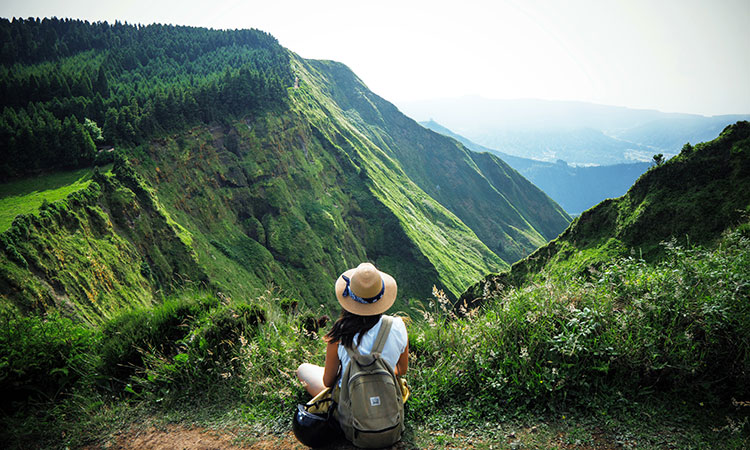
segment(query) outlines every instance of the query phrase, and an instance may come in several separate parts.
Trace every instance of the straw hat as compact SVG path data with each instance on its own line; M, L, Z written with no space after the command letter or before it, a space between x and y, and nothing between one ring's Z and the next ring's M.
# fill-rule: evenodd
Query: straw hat
M351 313L362 316L370 316L385 313L393 304L397 294L397 284L393 277L383 272L378 271L372 263L361 263L358 267L345 271L335 282L335 294L342 307Z

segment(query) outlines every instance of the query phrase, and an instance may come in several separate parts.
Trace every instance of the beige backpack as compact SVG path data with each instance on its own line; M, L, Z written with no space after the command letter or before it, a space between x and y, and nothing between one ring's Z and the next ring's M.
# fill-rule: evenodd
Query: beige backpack
M335 416L348 440L358 447L369 448L380 448L389 446L400 440L404 427L404 410L401 386L391 367L381 356L386 341L390 332L393 318L384 314L382 323L371 353L367 355L361 355L357 349L345 348L350 357L350 362L343 374Z

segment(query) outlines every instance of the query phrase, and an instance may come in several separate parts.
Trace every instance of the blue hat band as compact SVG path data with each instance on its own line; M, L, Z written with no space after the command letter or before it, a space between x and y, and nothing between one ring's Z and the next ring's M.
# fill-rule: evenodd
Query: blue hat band
M342 294L343 297L349 297L355 301L362 304L371 304L376 302L381 299L384 294L385 290L385 283L381 280L382 286L380 292L375 296L368 298L359 297L351 291L350 284L350 278L342 274L342 278L345 280L346 284Z

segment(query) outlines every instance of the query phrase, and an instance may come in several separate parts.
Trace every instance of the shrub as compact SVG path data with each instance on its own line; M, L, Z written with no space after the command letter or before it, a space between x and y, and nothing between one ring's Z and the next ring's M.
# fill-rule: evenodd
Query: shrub
M123 313L102 326L101 371L113 381L123 382L138 369L142 369L145 365L143 354L149 352L164 355L175 355L179 350L178 342L190 332L191 326L211 306L217 304L217 300L212 296L173 298L152 308L140 308Z
M188 338L189 343L198 342L198 348L209 353L217 360L227 360L232 357L231 348L242 337L250 337L258 325L266 321L266 312L256 305L240 304L235 305L223 306L212 311L204 318L200 326L194 329ZM196 345L188 345L188 349L194 349Z
M179 398L186 395L202 394L231 386L242 372L242 359L237 356L243 346L249 342L260 324L265 323L267 319L267 313L259 306L243 303L235 303L227 305L221 305L204 313L186 327L182 336L171 341L173 345L170 349L152 348L145 352L141 351L143 367L133 378L134 383L147 391L162 397L168 393L173 393L172 398Z
M299 305L299 301L295 298L284 297L279 299L279 303L278 304L281 309L287 314L291 316L296 315Z
M69 319L57 315L20 317L11 312L1 312L0 317L0 391L4 393L0 398L0 405L6 413L22 402L35 401L53 401L83 379L91 375L96 364L96 355L89 352L98 340L98 334L93 330L83 325L74 323Z

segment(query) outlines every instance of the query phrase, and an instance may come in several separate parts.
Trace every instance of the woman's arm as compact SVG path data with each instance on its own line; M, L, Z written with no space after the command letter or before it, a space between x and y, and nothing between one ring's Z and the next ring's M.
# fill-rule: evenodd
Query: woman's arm
M400 356L397 362L395 370L395 374L398 376L402 376L407 372L408 368L409 346L407 342L406 348Z
M325 364L323 378L323 382L326 387L333 387L338 377L340 362L338 356L338 343L328 342L327 344L326 351Z

